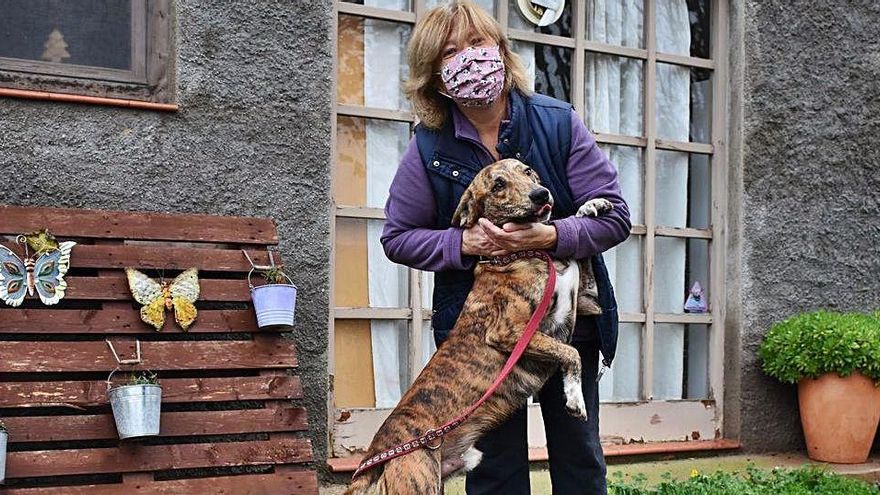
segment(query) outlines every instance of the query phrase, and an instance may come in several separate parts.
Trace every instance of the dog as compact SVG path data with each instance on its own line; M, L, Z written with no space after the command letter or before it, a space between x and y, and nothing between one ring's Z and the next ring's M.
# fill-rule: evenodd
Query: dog
M520 258L505 265L478 262L474 272L475 280L462 311L448 339L437 351L375 435L366 453L366 458L418 437L454 418L480 398L500 372L541 298L549 275L546 260L539 258ZM582 284L579 263L567 260L554 260L557 280L551 306L515 368L490 398L456 429L445 435L438 448L423 448L373 467L357 475L345 493L349 495L383 494L388 495L437 495L441 493L444 466L460 466L469 471L479 464L482 454L472 446L485 433L500 424L538 392L549 377L561 366L567 411L575 417L587 420L587 413L581 385L581 363L577 351L570 345L578 303L578 289ZM463 195L452 219L454 225L469 229L482 217L500 226L508 222L524 223L548 221L554 201L549 191L540 184L537 173L518 160L506 159L487 166L477 174ZM605 200L594 200L581 208L580 214L598 214L609 209L610 203Z

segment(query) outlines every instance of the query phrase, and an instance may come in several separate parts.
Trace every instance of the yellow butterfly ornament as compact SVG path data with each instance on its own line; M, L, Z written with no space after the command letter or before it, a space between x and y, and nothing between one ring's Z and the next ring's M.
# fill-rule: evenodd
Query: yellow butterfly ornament
M166 281L158 282L138 270L131 268L126 268L126 274L131 292L135 300L143 306L140 311L141 318L144 322L153 326L157 331L161 331L165 321L165 309L174 310L175 319L182 329L186 332L197 316L197 309L194 304L200 293L200 289L197 268L190 268L173 279L170 283Z

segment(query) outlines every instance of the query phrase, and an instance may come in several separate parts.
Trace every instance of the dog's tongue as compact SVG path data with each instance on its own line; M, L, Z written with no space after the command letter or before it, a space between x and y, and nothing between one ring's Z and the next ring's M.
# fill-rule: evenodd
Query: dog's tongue
M553 207L549 204L544 204L538 211L536 215L541 216L551 211Z

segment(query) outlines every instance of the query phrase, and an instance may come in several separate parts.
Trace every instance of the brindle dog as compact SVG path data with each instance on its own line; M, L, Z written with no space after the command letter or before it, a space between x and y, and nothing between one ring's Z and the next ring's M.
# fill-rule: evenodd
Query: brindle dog
M542 296L548 276L548 267L542 258L523 258L506 265L479 263L475 269L475 282L461 313L447 341L441 346L377 432L367 452L367 457L420 436L454 418L481 397L501 370ZM469 470L479 464L481 453L472 447L474 442L525 404L528 398L538 392L548 378L561 366L567 411L575 417L586 419L587 414L581 387L581 363L577 351L568 344L573 332L579 282L579 263L556 259L557 283L552 305L516 367L491 397L459 427L446 435L439 449L420 449L372 468L355 478L345 494L434 495L442 492L442 464L462 461ZM553 200L548 190L540 185L537 174L519 161L510 159L494 163L478 173L464 194L453 218L454 224L468 229L482 216L499 226L509 222L542 222L549 218ZM592 206L597 214L608 208L601 200Z

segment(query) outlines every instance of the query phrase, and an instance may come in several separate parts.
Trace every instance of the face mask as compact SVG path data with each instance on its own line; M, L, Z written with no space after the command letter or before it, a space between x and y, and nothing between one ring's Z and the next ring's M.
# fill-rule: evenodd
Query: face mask
M455 54L442 68L440 74L448 92L447 96L463 106L472 107L482 107L490 105L497 100L503 88L505 79L505 68L497 46L489 47L469 47Z

